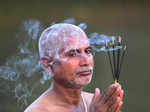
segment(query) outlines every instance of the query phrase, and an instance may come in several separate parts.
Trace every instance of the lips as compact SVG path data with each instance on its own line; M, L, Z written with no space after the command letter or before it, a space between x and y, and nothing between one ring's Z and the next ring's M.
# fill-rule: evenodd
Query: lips
M85 71L81 71L77 73L77 75L84 76L92 75L91 74L91 70L87 70Z

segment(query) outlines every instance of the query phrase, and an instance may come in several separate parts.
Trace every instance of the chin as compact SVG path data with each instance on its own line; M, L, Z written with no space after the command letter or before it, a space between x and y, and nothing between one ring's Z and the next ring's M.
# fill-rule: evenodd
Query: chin
M85 78L81 78L75 81L77 85L84 86L88 85L91 81L91 77L87 77Z

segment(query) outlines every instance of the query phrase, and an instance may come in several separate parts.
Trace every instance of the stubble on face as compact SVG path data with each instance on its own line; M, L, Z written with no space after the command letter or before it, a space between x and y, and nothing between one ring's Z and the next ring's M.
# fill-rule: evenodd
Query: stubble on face
M63 24L58 24L54 25L46 30L42 34L40 38L39 48L40 54L41 57L46 55L51 57L52 58L52 62L50 62L52 67L52 71L54 75L53 77L54 81L58 83L63 86L68 87L80 87L90 83L92 75L92 74L88 76L83 76L83 74L77 75L76 72L77 71L83 67L80 65L81 61L86 59L88 62L89 63L85 66L89 66L93 67L93 58L92 56L85 53L85 49L90 46L89 45L87 37L84 31L78 27L74 25L69 24L65 24L61 23ZM69 56L68 53L70 50L79 51L80 51L80 55L74 56Z
M85 67L81 67L80 64L79 65L82 56L79 56L71 57L67 55L68 52L73 49L80 49L84 51L85 48L89 47L88 40L87 42L87 37L82 38L82 37L79 38L75 37L77 38L72 38L72 40L67 43L66 42L66 47L64 44L63 49L60 53L60 58L56 61L59 61L59 63L58 65L57 63L55 68L58 68L55 72L54 80L61 85L68 88L80 88L90 83L92 78L93 68L93 58L90 54L90 56L86 56L87 60L90 61L90 64ZM76 74L77 71L82 71L82 69L91 70L91 74L87 76L84 76ZM86 55L85 53L84 55Z

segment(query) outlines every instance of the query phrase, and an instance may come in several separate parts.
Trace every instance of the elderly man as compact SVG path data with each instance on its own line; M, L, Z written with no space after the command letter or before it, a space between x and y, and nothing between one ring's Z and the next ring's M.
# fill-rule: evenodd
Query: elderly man
M52 79L53 81L51 87L45 92L26 109L25 112L120 112L122 104L123 90L121 89L121 85L117 83L110 85L103 95L102 95L97 87L94 94L82 91L83 87L90 83L92 77L94 61L93 63L93 57L91 53L91 49L86 34L78 27L72 24L60 23L61 24L56 24L44 30L41 36L39 41L39 45L40 61L43 66L45 70L52 74Z

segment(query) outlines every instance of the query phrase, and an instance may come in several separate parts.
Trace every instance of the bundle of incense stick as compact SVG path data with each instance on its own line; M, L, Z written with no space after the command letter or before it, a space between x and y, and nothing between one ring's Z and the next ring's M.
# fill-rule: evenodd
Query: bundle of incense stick
M126 49L126 45L123 45L122 40L121 42L121 38L120 35L117 39L116 37L116 40L111 40L113 41L109 42L106 41L105 45L106 51L108 56L111 69L111 70L115 84L116 83L119 81L119 77L120 75L121 69L123 62L124 57Z

